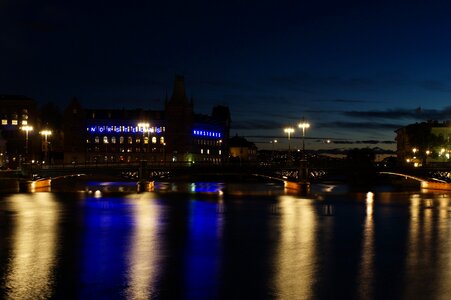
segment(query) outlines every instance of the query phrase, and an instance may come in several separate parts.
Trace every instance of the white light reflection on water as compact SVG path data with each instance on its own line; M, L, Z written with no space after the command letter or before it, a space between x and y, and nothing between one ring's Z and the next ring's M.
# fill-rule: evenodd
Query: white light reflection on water
M404 298L408 299L421 298L439 298L450 294L451 290L449 284L451 281L451 275L449 271L451 268L451 264L449 230L449 216L442 211L445 207L449 207L449 203L447 198L438 200L439 206L434 206L435 199L418 194L414 194L410 196L410 211L407 254L405 272L405 283ZM434 288L428 285L424 282L434 282ZM422 270L422 276L418 276L418 270ZM433 194L434 198L438 196Z
M311 299L313 295L313 287L315 283L317 262L316 246L317 216L314 209L314 204L313 200L307 199L300 199L289 196L279 196L280 214L280 240L278 244L278 257L276 263L276 291L278 289L280 298L285 299Z
M58 228L57 225L59 218L58 202L54 200L54 196L49 193L36 193L32 194L20 194L12 196L8 199L9 205L9 209L18 215L15 219L14 230L12 237L12 254L7 269L6 285L8 290L7 299L47 299L51 298L54 281L54 269L56 264L56 260Z
M366 299L373 294L373 290L374 276L373 272L374 268L374 223L373 219L374 199L374 193L368 192L365 199L366 208L366 212L365 221L363 229L363 234L362 253L360 263L359 280L359 295L361 299Z
M154 298L157 292L155 288L159 270L159 256L160 240L158 237L158 225L160 214L160 207L153 200L153 194L149 193L131 195L126 198L132 208L133 220L133 229L131 234L128 252L126 255L128 264L128 270L127 274L128 288L124 291L128 299L149 299Z

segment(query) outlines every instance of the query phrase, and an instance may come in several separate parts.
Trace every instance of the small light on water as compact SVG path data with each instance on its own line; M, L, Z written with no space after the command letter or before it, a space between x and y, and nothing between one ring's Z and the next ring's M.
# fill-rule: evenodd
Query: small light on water
M96 190L94 194L94 197L97 198L101 198L102 196L101 191L100 190Z

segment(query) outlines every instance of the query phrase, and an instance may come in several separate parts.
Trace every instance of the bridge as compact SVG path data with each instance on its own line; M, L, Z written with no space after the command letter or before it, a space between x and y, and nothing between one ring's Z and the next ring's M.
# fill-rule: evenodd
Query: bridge
M443 177L449 177L450 173L445 170L424 170L414 169L394 171L377 171L373 170L369 173L358 173L353 178L348 176L355 169L349 169L326 166L317 167L313 166L308 169L308 182L301 180L303 171L299 164L227 164L217 165L185 162L179 163L149 163L143 161L134 163L98 164L77 164L44 166L38 165L24 164L22 170L11 172L13 178L20 179L20 182L31 182L34 186L45 185L50 179L54 182L59 181L72 181L73 177L85 176L97 181L126 181L135 182L176 180L187 181L201 181L206 179L219 181L234 180L248 176L258 175L265 180L277 180L298 188L300 182L308 183L331 179L345 181L362 180L372 181L375 173L387 176L393 176L418 182L422 188L451 190L451 184L434 176L438 174Z

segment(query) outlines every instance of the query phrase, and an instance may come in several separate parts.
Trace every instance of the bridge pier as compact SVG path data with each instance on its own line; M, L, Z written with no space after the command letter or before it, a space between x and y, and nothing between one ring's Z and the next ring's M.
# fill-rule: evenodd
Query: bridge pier
M306 194L310 193L310 185L309 176L308 165L307 160L303 159L300 162L300 167L299 171L298 182L301 195L302 194Z

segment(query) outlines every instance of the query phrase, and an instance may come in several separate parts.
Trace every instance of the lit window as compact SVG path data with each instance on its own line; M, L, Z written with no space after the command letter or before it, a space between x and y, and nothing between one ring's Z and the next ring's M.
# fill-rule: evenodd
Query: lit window
M136 143L140 143L141 141L140 137L136 137Z
M7 125L8 124L8 120L6 119L2 119L2 125Z
M160 137L160 144L164 144L165 142L164 137Z
M22 120L21 124L22 122L22 125L27 125L28 124L27 120Z
M219 155L223 154L222 153L222 150L219 150Z
M156 144L157 140L156 137L152 137L152 143L155 144Z
M95 138L95 143L99 143L99 138L97 135Z
M86 142L88 145L90 143L89 139L87 139Z
M145 137L144 140L144 144L148 144L149 142L149 137Z
M18 125L18 121L16 120L12 120L12 125Z
M124 137L122 136L120 136L119 141L120 144L123 144L124 142Z
M108 144L109 143L108 138L109 137L105 136L103 138L103 142L104 144Z
M207 149L207 154L210 154L210 149Z
M128 143L131 144L133 143L133 140L131 136L129 136L128 139ZM131 150L130 151L131 153Z
M115 144L116 142L116 138L114 135L111 139L111 143Z
M204 150L202 148L200 152L202 155L204 152Z

